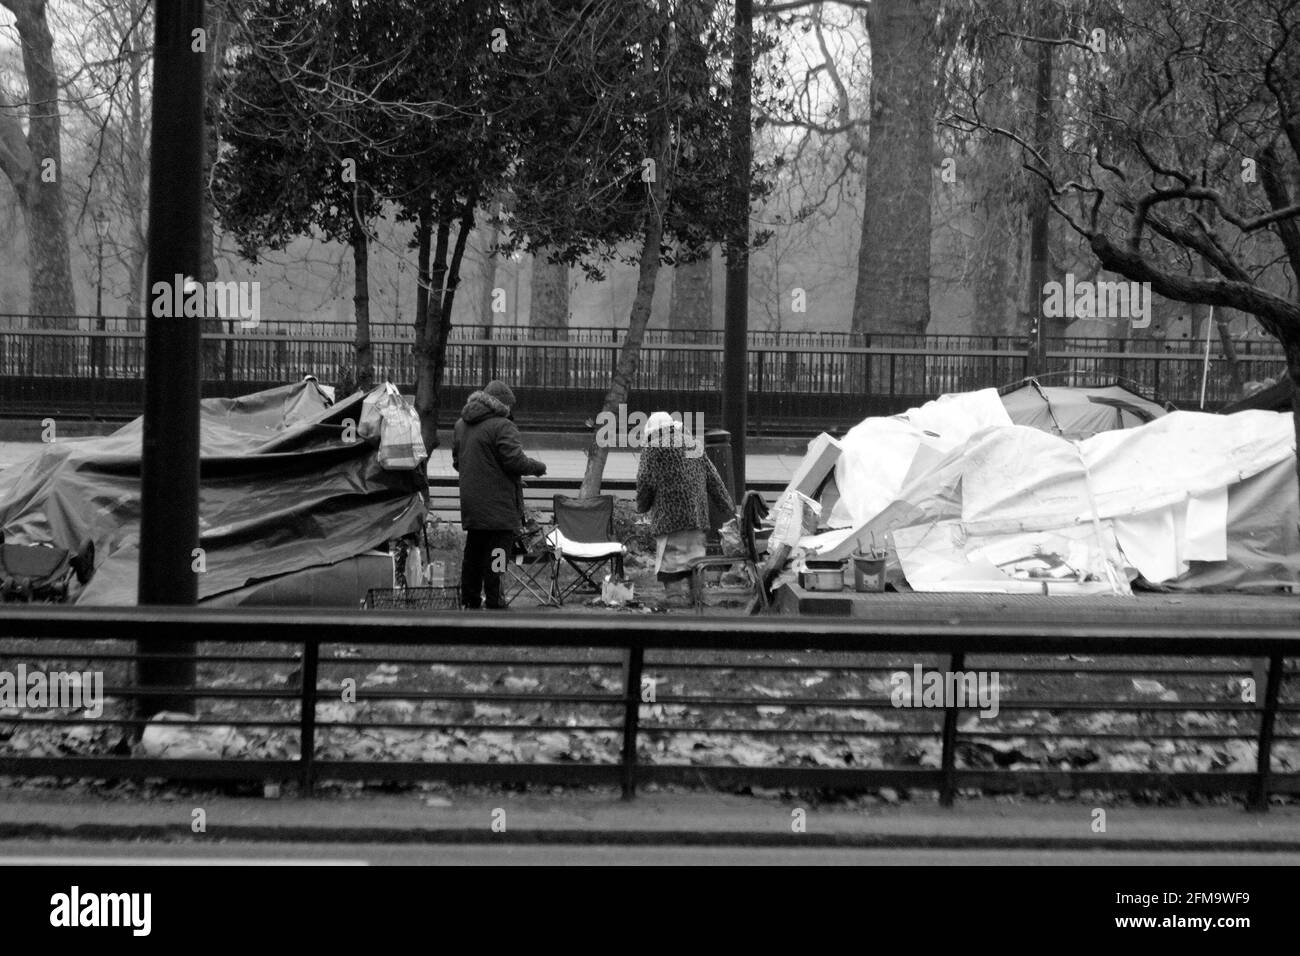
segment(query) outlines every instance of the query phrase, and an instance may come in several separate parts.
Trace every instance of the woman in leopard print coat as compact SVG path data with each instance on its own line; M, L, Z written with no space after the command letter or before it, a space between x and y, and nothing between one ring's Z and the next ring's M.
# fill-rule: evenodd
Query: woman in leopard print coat
M675 585L690 579L690 561L705 554L705 532L710 529L710 502L729 515L735 513L735 506L716 469L693 437L665 412L655 412L647 421L645 428L646 442L639 462L637 478L637 511L651 515L651 531L657 538L656 572L671 597Z

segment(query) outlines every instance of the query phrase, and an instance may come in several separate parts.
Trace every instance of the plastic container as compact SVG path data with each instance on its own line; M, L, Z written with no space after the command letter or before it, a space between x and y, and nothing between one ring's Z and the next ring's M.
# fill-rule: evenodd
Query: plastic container
M882 552L859 552L852 555L852 560L854 575L854 587L856 592L874 593L883 592L885 588L885 574L886 554Z
M844 588L845 563L841 561L806 559L799 570L798 575L799 584L803 589L813 591L838 591Z

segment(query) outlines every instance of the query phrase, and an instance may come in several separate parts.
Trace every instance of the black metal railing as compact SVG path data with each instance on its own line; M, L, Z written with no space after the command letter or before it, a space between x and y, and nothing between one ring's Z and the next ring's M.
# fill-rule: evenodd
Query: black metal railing
M1020 349L803 346L752 346L748 355L750 422L758 430L805 432L844 428L871 414L892 414L944 393L1007 385L1027 374L1029 353ZM0 332L0 414L120 416L137 414L143 402L143 333L26 329ZM602 402L619 355L617 342L453 339L447 348L442 407L457 410L469 392L492 378L508 379L520 397L520 423L580 430ZM348 375L353 360L351 340L334 337L305 338L259 332L205 333L203 340L204 394L232 396L314 375L328 385ZM1212 355L1207 374L1203 355L1194 352L1129 350L1062 350L1048 353L1058 383L1083 385L1125 381L1150 397L1185 407L1199 407L1204 377L1205 407L1212 410L1234 398L1225 360ZM720 410L723 354L720 344L647 344L641 350L633 397L637 409L657 408L715 416ZM412 391L416 377L416 360L409 342L392 339L372 342L376 375ZM1237 368L1244 381L1281 375L1286 365L1281 354L1241 355Z
M5 712L0 718L0 775L106 779L297 780L305 794L323 780L506 782L620 786L628 797L648 782L856 790L898 787L938 790L945 805L966 787L1003 791L1080 790L1240 793L1261 810L1273 794L1300 794L1299 707L1288 662L1300 655L1300 632L1285 614L1254 620L1238 612L1143 624L1079 614L987 624L894 612L877 618L777 620L545 614L501 617L445 612L64 607L0 607L0 665L104 672L108 708L97 721L75 714ZM191 699L197 716L185 728L209 728L235 752L209 758L132 755L130 740L147 722L131 715L134 640L162 641L180 635L199 644L198 686L150 690ZM977 706L900 707L886 674L915 667L952 672L998 671L1004 682L998 716L979 718ZM1125 745L1142 740L1171 755L1165 769L1087 769L1109 748L1135 762ZM1183 690L1142 700L1123 690L1135 674ZM1197 749L1235 743L1237 756L1219 766ZM1042 767L1025 769L1022 754L1035 743L1052 751ZM1259 681L1258 695L1238 694L1236 682Z
M751 329L746 336L751 347L895 348L947 352L963 350L1023 351L1031 347L1028 336L1021 334L983 335L978 334L859 332L828 330L777 330ZM451 340L477 341L565 342L599 344L622 343L627 328L611 326L575 326L552 328L513 324L478 325L458 323L451 327ZM273 335L279 337L354 341L356 328L354 320L277 317L260 317L256 326L245 328L238 319L206 319L205 332L233 335ZM1205 342L1198 338L1129 338L1073 336L1048 336L1047 348L1052 351L1151 352L1204 353ZM15 331L53 329L71 331L141 332L143 319L136 317L71 315L50 317L0 312L0 330ZM650 328L644 332L644 344L723 345L724 331L715 329ZM1235 338L1234 347L1240 356L1282 356L1280 343L1262 334ZM370 323L371 337L376 340L415 341L412 322L374 319ZM1222 348L1217 337L1211 340L1212 353L1218 354Z

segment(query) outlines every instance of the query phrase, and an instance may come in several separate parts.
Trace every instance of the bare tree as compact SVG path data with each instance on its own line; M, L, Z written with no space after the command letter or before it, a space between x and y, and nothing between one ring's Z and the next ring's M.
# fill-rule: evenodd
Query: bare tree
M105 268L104 284L127 300L127 315L138 318L144 316L149 120L149 72L151 35L150 4L147 0L81 0L74 9L82 31L82 44L76 48L73 75L67 86L71 108L90 132L81 148L90 155L84 197L76 218L79 223L92 215L106 218L105 258L109 264L117 263L126 278L119 284L112 281L112 271ZM138 321L131 321L127 328L138 331Z
M29 235L29 308L40 327L50 328L65 324L56 317L75 315L76 309L68 243L62 173L60 85L45 0L0 0L1 4L15 17L27 87L24 95L0 89L0 167L16 193Z
M1254 0L1127 0L1111 5L1108 11L1122 26L1107 35L1104 58L1076 76L1060 151L1043 156L1024 124L997 125L982 113L978 97L954 119L968 128L990 129L1019 146L1026 166L1045 184L1050 206L1086 244L1098 266L1179 302L1245 311L1282 344L1291 378L1300 382L1300 302L1296 291L1300 267L1300 86L1300 3Z

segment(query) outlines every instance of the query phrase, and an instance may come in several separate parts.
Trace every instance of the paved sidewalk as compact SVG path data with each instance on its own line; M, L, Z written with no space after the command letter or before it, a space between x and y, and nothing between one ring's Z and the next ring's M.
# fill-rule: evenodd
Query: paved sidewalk
M525 449L529 455L547 463L549 478L582 478L585 468L585 453L580 449L528 444L525 435ZM750 480L787 482L802 460L802 451L785 453L752 453L747 456L747 475ZM38 442L12 442L0 441L0 471L19 465L40 452L42 445ZM635 479L638 456L631 452L615 451L610 454L605 471L605 476L612 479ZM429 463L429 473L431 477L453 476L450 447L446 446L434 450Z
M1094 832L1095 807L1091 802L1049 803L981 799L944 809L932 803L883 804L865 809L805 804L791 800L694 793L647 793L628 803L609 792L574 791L559 795L492 793L393 796L369 795L268 799L197 795L144 801L70 795L60 791L0 791L0 839L61 838L112 840L173 839L362 843L509 843L960 848L1300 852L1300 807L1277 807L1265 815L1234 808L1155 809L1118 806L1106 809L1105 833ZM206 833L197 836L190 827L197 807L206 814Z
M527 444L525 435L525 450L528 455L545 463L548 468L546 478L537 480L543 484L547 478L583 478L586 462L585 452L577 449L551 448ZM750 454L746 456L748 481L788 481L803 459L801 454ZM610 451L603 475L609 479L635 479L640 455L627 451ZM449 446L434 450L429 461L429 477L448 477L456 474L451 464L451 452Z

